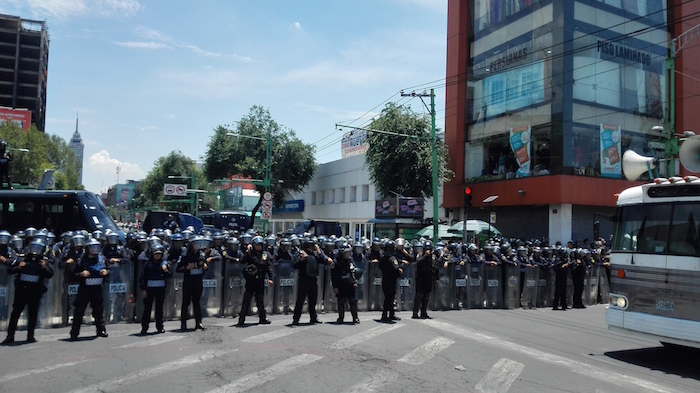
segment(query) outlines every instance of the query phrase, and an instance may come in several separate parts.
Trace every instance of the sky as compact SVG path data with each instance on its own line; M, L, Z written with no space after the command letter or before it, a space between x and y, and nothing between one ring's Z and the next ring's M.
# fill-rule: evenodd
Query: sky
M194 2L177 0L2 0L0 13L46 22L50 36L48 75L46 132L70 140L79 116L79 131L84 142L83 183L88 191L103 192L113 184L143 179L158 158L176 150L201 163L214 129L220 125L235 125L256 104L268 109L273 119L315 147L318 164L341 159L340 139L349 129L336 129L336 123L365 127L389 101L410 106L417 113L428 113L419 99L402 97L400 93L436 88L437 128L444 128L444 88L446 48L447 0L256 0L205 0Z

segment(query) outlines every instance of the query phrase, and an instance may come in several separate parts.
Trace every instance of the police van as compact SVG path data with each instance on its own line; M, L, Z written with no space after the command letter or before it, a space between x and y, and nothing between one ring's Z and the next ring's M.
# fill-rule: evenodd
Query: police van
M0 229L6 230L12 233L29 227L42 228L47 228L57 235L64 232L82 229L91 232L97 230L105 231L109 230L118 231L123 241L123 232L119 230L107 211L100 197L91 192L85 191L51 190L0 190Z

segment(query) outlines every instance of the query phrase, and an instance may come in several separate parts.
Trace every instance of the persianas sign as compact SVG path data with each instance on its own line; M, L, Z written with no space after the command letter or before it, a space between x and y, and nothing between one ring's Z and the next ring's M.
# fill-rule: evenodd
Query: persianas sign
M531 141L531 126L524 126L522 127L510 129L510 142L511 148L514 153L519 166L519 168L516 172L516 177L527 177L530 175L531 157L530 149Z
M617 178L621 178L621 131L621 127L619 126L602 124L600 126L600 140L601 148L600 152L601 172L601 177Z
M0 126L7 124L13 124L17 125L26 131L29 130L31 123L31 111L24 109L15 109L3 107L0 107Z

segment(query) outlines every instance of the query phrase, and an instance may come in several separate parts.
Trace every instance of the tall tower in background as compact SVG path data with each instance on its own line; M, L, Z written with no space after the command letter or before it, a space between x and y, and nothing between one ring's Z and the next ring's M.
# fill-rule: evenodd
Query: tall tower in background
M46 23L42 21L29 20L14 16L0 14L0 107L7 107L15 109L26 109L31 111L31 120L36 126L39 131L45 132L45 123L49 37Z
M76 161L80 163L80 170L78 176L78 183L82 185L83 163L83 159L84 145L80 134L78 130L78 116L76 116L76 128L74 133L68 145L71 150L74 154L76 158Z

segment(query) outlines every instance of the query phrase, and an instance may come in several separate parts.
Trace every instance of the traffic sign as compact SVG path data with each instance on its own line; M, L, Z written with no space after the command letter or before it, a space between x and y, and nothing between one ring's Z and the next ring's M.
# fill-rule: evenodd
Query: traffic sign
M273 202L265 200L267 201L263 201L262 205L262 209L271 211L272 209L272 203Z
M179 196L186 196L187 194L187 186L182 184L174 184L166 183L165 185L164 183L163 191L164 195Z
M272 196L271 192L265 192L263 195L264 202L265 201L270 201L272 200Z
M261 213L261 215L262 219L266 220L270 220L271 218L271 211L265 210L264 209Z

